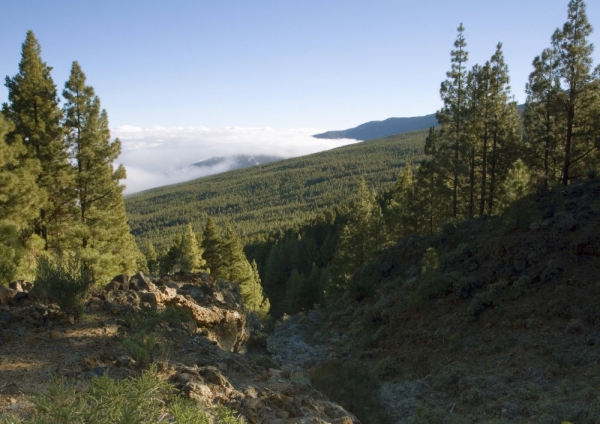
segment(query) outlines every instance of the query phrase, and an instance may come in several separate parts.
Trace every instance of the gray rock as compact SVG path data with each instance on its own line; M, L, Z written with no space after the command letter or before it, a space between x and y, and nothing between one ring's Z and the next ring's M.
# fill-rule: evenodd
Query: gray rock
M146 279L142 272L139 272L132 277L131 276L130 282L130 286L135 290L141 290L152 291L156 290L156 287L150 280Z

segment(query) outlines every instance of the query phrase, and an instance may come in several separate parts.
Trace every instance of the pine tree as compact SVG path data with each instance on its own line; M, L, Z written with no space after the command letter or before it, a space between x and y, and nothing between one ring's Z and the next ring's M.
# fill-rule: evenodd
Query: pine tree
M203 252L199 245L195 234L190 223L188 225L186 231L182 237L181 248L181 255L179 263L180 270L184 272L198 272L204 269L206 262L202 257Z
M380 210L373 193L367 189L364 178L361 178L357 192L357 198L351 205L348 222L343 228L333 261L337 270L337 280L339 287L345 289L353 273L359 268L371 260L381 245L381 239L373 230L383 224Z
M508 68L505 62L501 43L498 43L494 55L483 67L475 66L469 76L469 107L468 134L470 141L470 188L469 217L484 213L493 214L495 210L495 205L501 193L500 184L504 179L508 170L522 149L517 106L510 92ZM477 191L479 196L476 202Z
M161 275L167 274L173 272L180 262L182 254L181 250L182 242L182 236L176 236L173 241L167 252L163 255L159 257L159 270Z
M414 181L412 169L410 166L405 166L398 174L396 182L394 185L391 198L387 206L388 225L390 238L395 241L400 239L411 231L409 222L411 217L411 206L410 201L411 193L413 189Z
M264 297L256 262L249 263L244 253L241 241L234 232L231 226L227 226L221 250L222 259L224 264L223 271L224 276L222 278L239 284L246 309L257 312L265 319L270 308L269 300Z
M522 160L518 159L513 165L509 171L505 182L503 186L503 191L499 206L504 213L504 217L505 225L509 228L527 228L530 224L533 218L535 211L535 205L532 199L526 196L532 192L530 171Z
M150 275L155 275L159 270L158 265L159 265L157 253L153 244L150 240L147 240L144 246L144 250L143 252L146 259L147 264Z
M423 152L431 157L421 162L417 170L409 208L414 220L415 230L419 233L432 234L437 231L441 224L451 217L451 202L452 196L451 189L444 180L443 169L440 164L443 160L440 153L440 132L432 127L429 131Z
M236 235L231 226L227 225L223 241L221 251L221 257L224 265L221 273L223 279L241 284L242 285L253 278L252 271L250 266L243 251L243 246L238 236Z
M213 220L209 216L203 234L202 243L202 247L204 251L203 256L206 261L206 265L210 274L218 278L224 278L225 269L224 268L224 264L222 256L222 247L223 241L220 234L220 229Z
M101 109L100 102L91 86L86 85L86 77L78 63L73 61L70 77L63 92L66 102L64 108L64 126L73 164L74 183L72 192L75 199L77 214L76 235L70 239L70 248L78 252L84 262L85 267L91 269L95 279L99 281L112 278L116 273L133 273L138 270L139 262L145 263L145 259L135 244L127 223L122 195L124 187L118 182L126 177L124 168L120 166L114 169L113 164L120 154L121 148L119 139L111 141L106 111Z
M589 43L588 38L591 34L592 28L588 21L584 0L570 0L568 8L568 19L561 30L557 29L552 37L552 43L556 50L557 64L557 71L561 84L561 89L557 94L558 102L564 110L566 131L563 149L562 184L567 185L571 179L581 177L586 170L584 158L598 149L597 134L590 134L586 129L586 116L596 105L595 92L596 85L592 71L592 61L593 45Z
M51 69L41 58L41 48L33 32L29 30L22 46L22 54L18 73L12 78L6 77L6 86L8 90L8 103L3 103L3 113L14 125L7 138L9 145L22 142L26 149L22 152L20 160L31 170L35 170L36 183L45 195L38 205L38 215L32 226L34 232L44 240L46 250L55 251L60 248L60 235L65 233L67 225L65 221L70 219L72 206L70 194L71 178L67 147L61 125L62 112L58 105L59 101L55 85L50 75Z
M442 157L447 157L445 165L445 170L449 176L449 180L452 188L452 217L457 218L460 212L459 207L461 192L461 181L464 174L462 159L464 153L466 138L465 133L468 114L467 95L467 77L466 64L468 60L468 56L464 34L464 29L462 22L458 28L458 35L454 45L455 49L451 53L451 59L452 65L451 69L447 74L448 79L441 84L440 92L444 105L441 110L437 112L436 116L442 127L440 136L442 142L440 148L444 150Z
M560 145L564 135L564 120L557 99L560 90L555 49L544 49L541 55L536 57L533 62L534 71L530 74L526 88L527 96L524 113L524 129L526 141L527 153L526 160L533 172L539 175L540 185L544 187L558 182L562 169Z
M16 279L33 279L35 267L35 262L29 260L31 256L35 256L36 244L40 247L35 237L30 237L29 223L38 216L41 193L37 187L35 179L36 172L31 172L37 161L30 161L30 166L19 161L19 156L23 153L24 147L18 138L14 138L11 144L6 143L6 136L11 130L12 125L0 113L0 284L8 283ZM27 255L28 251L34 255Z
M306 302L302 297L306 294L304 290L305 288L305 280L296 268L293 270L286 284L285 302L287 313L292 314L300 312L303 308Z
M522 198L531 192L531 175L529 169L521 159L518 159L509 170L506 180L503 186L503 191L502 200L500 204L500 207L505 210L515 201Z
M245 306L248 310L256 312L262 320L266 322L269 318L270 306L270 300L264 295L256 261L253 260L251 264L252 267L253 277L251 284L240 287Z

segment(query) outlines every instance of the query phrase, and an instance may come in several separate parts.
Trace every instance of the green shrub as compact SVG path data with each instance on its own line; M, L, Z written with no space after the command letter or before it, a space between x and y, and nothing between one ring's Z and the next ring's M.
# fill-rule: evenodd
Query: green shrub
M246 344L247 347L252 349L265 350L267 349L267 344L268 334L259 330L251 330L249 338Z
M467 310L468 314L475 318L477 318L488 306L495 306L499 304L503 293L508 285L507 281L501 280L496 283L489 285L486 291L477 294L471 302Z
M390 357L386 357L379 361L375 367L374 370L375 375L381 380L388 380L392 379L397 375L399 370L395 360Z
M84 311L84 301L85 297L93 283L92 275L85 269L83 264L79 258L64 259L60 257L54 263L48 258L43 256L38 259L35 284L33 291L33 295L38 299L57 304L63 311L79 317Z
M253 356L252 360L256 365L262 367L266 369L272 368L276 368L278 367L276 363L272 361L272 360L269 356L263 355L258 355L254 357Z
M212 422L207 412L199 408L197 403L175 395L175 388L168 383L160 379L155 369L152 367L137 378L114 380L106 375L92 379L90 387L84 390L72 383L56 379L46 392L36 395L32 400L36 410L29 421L11 417L0 417L0 423L22 423L43 424L47 423L84 424L111 424L115 423L132 424L166 423L187 424L208 424ZM220 406L208 412L215 418L214 422L225 424L236 424L240 423L227 408Z
M128 328L139 331L152 332L160 324L164 322L172 325L184 322L189 322L192 318L190 312L186 309L179 306L167 306L163 309L142 308L139 312L128 313L124 318L125 324Z
M331 360L311 370L310 375L311 382L314 387L345 408L356 415L365 424L371 423L378 424L391 423L391 419L384 411L379 399L380 383L364 366L343 363L339 360Z
M156 333L147 334L142 332L136 335L133 339L127 339L122 342L124 346L140 368L143 368L147 366L156 359L156 357L164 352L164 346L156 340Z

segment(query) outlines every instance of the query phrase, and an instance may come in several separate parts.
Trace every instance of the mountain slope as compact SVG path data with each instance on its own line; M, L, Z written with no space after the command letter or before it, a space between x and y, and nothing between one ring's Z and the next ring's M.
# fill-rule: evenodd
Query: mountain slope
M600 418L597 378L600 368L600 334L598 330L600 319L600 220L600 179L596 178L533 195L505 217L484 217L448 226L439 234L404 238L354 275L354 284L372 295L359 301L340 298L326 307L293 317L277 328L269 341L269 347L278 360L290 367L300 365L304 355L295 346L303 345L302 352L314 352L311 367L332 357L369 369L385 382L380 396L397 423L597 423ZM528 217L530 224L515 229L513 213ZM424 267L425 257L431 257L431 248L437 258L438 267ZM292 334L296 344L282 342ZM323 368L315 367L314 373L322 372Z
M222 223L231 223L240 234L249 237L285 229L297 225L329 208L347 203L353 197L358 180L363 176L371 188L380 189L388 188L394 182L399 169L423 158L423 148L427 129L377 140L358 143L310 155L223 173L171 186L162 187L126 197L126 205L130 227L137 238L150 238L158 248L170 245L173 236L182 232L181 226L190 222L196 231L200 230L209 215Z
M331 139L338 139L345 138L361 140L370 140L380 138L411 131L423 129L438 125L435 114L415 117L391 118L381 121L372 121L365 123L353 128L339 131L329 131L324 133L312 135L316 138Z

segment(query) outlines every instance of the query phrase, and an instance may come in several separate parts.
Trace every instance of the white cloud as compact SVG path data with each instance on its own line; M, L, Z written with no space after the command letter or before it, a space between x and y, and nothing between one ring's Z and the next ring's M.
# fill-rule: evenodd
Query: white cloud
M226 156L246 154L261 155L273 155L287 158L305 155L357 142L356 140L344 139L337 140L317 139L311 136L323 130L307 128L289 129L225 127L218 129L211 129L204 127L181 127L169 128L157 126L146 129L128 125L123 125L112 130L112 136L120 138L122 145L122 153L117 161L127 168L126 193L131 193L159 186L177 183L228 170L233 162L225 162L209 169L189 167L190 164L216 156Z

